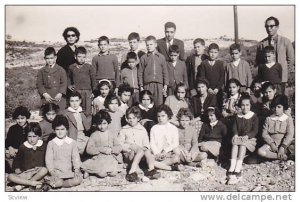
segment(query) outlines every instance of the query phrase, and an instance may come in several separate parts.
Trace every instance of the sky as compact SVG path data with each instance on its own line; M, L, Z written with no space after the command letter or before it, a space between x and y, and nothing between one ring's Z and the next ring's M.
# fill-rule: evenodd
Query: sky
M197 37L206 38L213 38L225 35L230 37L234 37L234 29L233 6L226 6L6 6L5 11L5 33L11 35L14 40L41 41L63 41L62 33L65 28L69 26L74 26L78 28L81 33L81 41L93 39L97 38L102 35L106 35L110 38L127 38L128 34L134 31L145 37L152 34L158 38L164 37L164 22L171 21L177 25L176 38L183 39L193 39ZM294 6L238 6L238 19L239 37L249 39L260 40L266 36L266 32L264 26L265 19L270 16L276 16L280 21L280 25L279 34L283 35L294 41Z

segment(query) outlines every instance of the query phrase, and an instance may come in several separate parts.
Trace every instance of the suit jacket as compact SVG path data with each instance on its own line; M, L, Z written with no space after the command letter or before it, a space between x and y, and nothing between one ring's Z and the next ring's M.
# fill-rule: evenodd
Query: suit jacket
M282 82L287 82L288 80L288 70L294 67L295 58L294 53L294 49L290 40L285 37L278 35L276 46L277 48L276 47L277 62L281 64L282 68ZM269 45L268 38L268 37L259 42L257 46L256 59L256 65L266 64L265 63L264 55L263 51L264 47L268 46Z
M164 38L157 40L157 49L159 53L161 53L165 57L167 61L170 61L171 59L169 56L169 50L167 48L166 39ZM173 41L173 45L177 45L178 46L180 51L179 55L179 59L183 61L185 60L185 54L184 45L183 41L174 38Z

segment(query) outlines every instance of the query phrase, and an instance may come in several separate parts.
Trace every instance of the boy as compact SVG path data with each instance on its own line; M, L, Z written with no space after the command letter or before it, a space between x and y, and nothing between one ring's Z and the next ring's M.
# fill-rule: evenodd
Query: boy
M49 191L46 189L42 189L42 182L38 180L45 178L43 177L47 175L48 171L45 166L45 162L46 144L40 138L42 134L41 128L38 123L33 122L28 124L27 140L21 145L15 158L13 164L13 169L14 173L9 175L8 178L9 181L18 184L15 188L16 191L19 191L25 187L23 186L31 186L31 188L41 191Z
M74 140L78 142L77 143L78 150L81 155L84 153L88 138L89 137L85 136L85 132L89 130L91 126L91 117L87 118L83 112L82 108L80 105L82 100L81 95L77 91L73 91L70 95L69 100L69 107L62 113L65 115L69 122L69 132L68 136Z
M131 97L133 93L133 88L128 85L130 84L125 83L123 85L122 83L119 87L118 95L120 100L121 104L119 107L119 108L124 114L125 116L126 111L131 105L128 104L130 99L131 99Z
M275 50L273 46L266 46L264 49L265 60L265 64L263 64L259 65L258 70L258 78L259 78L263 81L268 81L274 84L278 93L280 94L284 94L284 92L282 90L282 83L281 85L282 79L282 68L281 64L280 64L275 61L276 57L275 54Z
M169 78L168 95L174 95L175 87L176 89L177 84L181 82L185 84L188 89L188 83L186 66L184 62L178 59L179 55L179 47L176 45L171 45L169 49L169 55L171 59L171 60L167 62L167 65Z
M121 83L125 83L129 84L129 86L133 88L133 93L130 100L130 104L132 105L138 102L139 100L139 93L138 78L137 74L138 70L137 71L138 58L136 53L134 52L129 52L127 55L126 65L121 71Z
M199 66L204 60L208 59L208 57L205 53L204 55L205 46L205 42L204 40L200 38L196 38L193 42L194 49L194 53L191 55L187 57L186 62L187 72L188 78L188 82L191 96L193 96L197 94L196 89L196 79L197 71Z
M144 156L147 162L148 168L145 172L145 176L147 176L151 179L156 179L159 177L159 173L154 169L154 160L151 153L150 149L150 145L148 135L146 129L138 122L141 118L141 112L137 105L126 110L126 117L128 124L121 129L119 136L119 141L122 147L122 151L125 157L132 163L129 171L125 178L129 181L137 181L138 179L137 174L137 170L141 161Z
M75 51L75 55L76 63L70 65L68 73L68 87L71 91L75 91L79 92L82 98L83 111L84 109L85 111L85 115L89 117L92 113L92 91L96 89L95 69L90 64L86 63L85 63L87 51L84 47L78 47Z
M166 63L165 57L161 54L156 51L157 44L155 36L148 36L145 40L148 53L141 57L140 65L138 69L138 80L140 91L149 90L153 95L153 99L156 106L163 104L163 94L166 94L167 88L169 84L169 78Z
M37 88L40 95L41 95L42 103L43 104L47 102L51 102L56 104L59 105L60 109L65 109L66 107L66 101L65 97L67 88L67 78L65 70L61 67L55 63L56 59L56 53L54 48L52 47L47 47L44 53L44 58L46 62L46 66L39 70L37 77Z
M115 93L117 93L119 84L120 84L120 74L118 66L118 60L116 55L112 54L110 54L108 49L109 47L109 41L108 37L104 36L101 36L98 40L98 46L100 50L99 54L93 57L92 61L92 65L93 67L96 71L96 78L97 82L102 79L107 79L111 81L113 85L113 88L115 88Z
M233 61L232 62L227 64L225 72L225 82L227 86L227 84L229 79L234 78L240 81L241 85L240 90L240 92L246 92L250 95L250 88L252 81L252 75L249 64L247 61L241 59L241 48L239 44L232 44L230 47L230 53L232 57Z

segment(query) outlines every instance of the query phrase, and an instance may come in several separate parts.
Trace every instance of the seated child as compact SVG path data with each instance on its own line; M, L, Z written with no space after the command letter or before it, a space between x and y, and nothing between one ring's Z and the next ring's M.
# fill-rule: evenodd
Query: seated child
M39 123L42 131L41 139L45 142L49 142L54 134L54 131L52 127L52 122L56 116L59 111L59 106L53 103L45 103L41 108L42 113L43 117L43 120Z
M139 168L139 164L144 157L147 162L148 168L149 169L145 171L145 175L151 179L156 179L159 177L159 173L154 169L154 160L151 153L150 148L149 138L146 129L138 122L141 118L141 114L140 110L136 105L126 110L126 119L129 125L123 126L121 130L118 138L122 147L123 157L131 163L131 167L126 176L127 181L138 181L137 169Z
M287 153L289 145L292 143L294 136L294 126L292 117L285 114L284 111L288 109L288 98L284 95L280 95L275 97L271 104L271 108L275 111L272 115L267 118L263 127L262 137L265 143L263 146L258 149L258 154L264 158L273 159L287 160Z
M100 110L95 116L93 120L94 123L92 124L96 126L96 131L93 133L91 135L88 142L86 152L94 157L87 160L82 164L82 168L84 171L84 178L88 178L89 174L94 174L99 177L103 178L107 176L115 176L118 171L118 158L122 149L117 139L117 135L111 132L108 128L112 120L108 112L104 110Z
M233 79L229 79L226 88L227 92L227 96L225 100L224 98L222 113L223 117L233 117L238 111L237 104L241 95L240 92L241 83L236 79L232 78Z
M99 111L102 109L105 109L104 105L104 101L107 95L111 93L112 86L110 81L106 79L103 79L99 81L97 88L97 92L95 92L95 97L92 104L93 106L92 110L92 114L94 115Z
M19 191L25 187L23 186L29 186L34 189L42 191L42 183L41 180L47 175L48 171L45 166L45 162L46 144L40 138L42 134L41 129L38 123L33 122L28 124L27 139L20 147L13 162L13 169L14 173L8 175L8 180L16 184L21 185L15 187L16 191ZM43 190L44 191L48 190Z
M256 110L256 105L259 103L262 103L262 99L263 95L262 90L262 81L260 79L256 78L257 79L254 79L251 85L250 90L251 88L251 92L250 94L251 100L254 106L253 105L254 110ZM258 111L256 111L254 111L256 112Z
M125 83L126 84L121 84L119 87L118 94L121 104L119 108L123 113L125 116L126 111L130 106L129 107L128 103L133 93L133 88L129 86L129 85Z
M47 180L47 183L53 188L68 187L72 187L81 184L82 180L82 174L80 168L81 163L79 154L76 143L73 139L68 137L69 121L65 116L61 115L57 115L53 121L52 126L56 133L56 137L49 142L47 147L45 160L46 162L46 166L49 172L50 176Z
M187 108L181 108L177 114L177 118L179 122L178 133L179 131L179 140L180 158L181 162L190 165L200 165L198 164L194 164L191 162L199 162L206 159L207 158L207 154L203 152L200 152L198 147L197 132L191 125L191 120L193 119L193 115L189 109Z
M157 110L157 114L158 124L154 125L151 129L150 134L150 144L151 150L155 158L154 166L159 169L168 170L179 170L178 163L180 163L180 158L179 139L178 128L169 122L173 115L172 110L166 105L160 105Z
M256 148L256 136L258 132L258 127L259 123L258 118L256 114L250 110L251 108L251 100L249 95L245 93L240 99L238 105L241 109L241 112L238 114L236 116L233 127L232 147L231 154L230 167L227 173L228 177L227 184L234 184L238 183L241 179L241 170L243 161L247 150L254 152Z

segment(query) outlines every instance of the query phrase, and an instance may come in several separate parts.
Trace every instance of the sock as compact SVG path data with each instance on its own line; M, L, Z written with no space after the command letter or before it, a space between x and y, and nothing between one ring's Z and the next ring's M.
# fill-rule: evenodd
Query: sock
M235 159L231 159L230 167L228 171L231 172L233 172L236 166L237 160Z
M240 171L241 173L241 171L243 160L237 160L236 165L235 171L239 173Z

